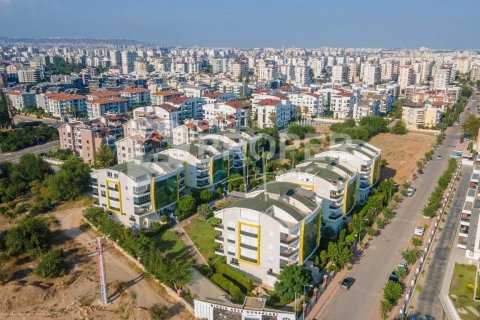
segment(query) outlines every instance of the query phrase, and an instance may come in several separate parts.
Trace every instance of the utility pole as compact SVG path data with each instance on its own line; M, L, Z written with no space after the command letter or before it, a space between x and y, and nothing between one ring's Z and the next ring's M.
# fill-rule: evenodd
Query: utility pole
M87 244L90 250L90 255L96 255L97 261L97 271L99 284L100 298L103 305L109 304L107 288L106 279L106 271L104 259L103 252L106 251L106 246L102 241L107 238L103 237L97 237L96 239L88 241Z

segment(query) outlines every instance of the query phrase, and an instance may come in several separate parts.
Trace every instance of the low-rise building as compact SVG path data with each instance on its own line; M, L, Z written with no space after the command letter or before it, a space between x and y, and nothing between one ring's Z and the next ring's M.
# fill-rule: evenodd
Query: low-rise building
M92 173L92 193L96 201L96 205L104 208L110 212L112 217L118 220L126 226L138 229L147 228L151 226L153 222L158 221L160 215L173 212L179 199L184 196L185 191L183 166L181 162L174 161L163 155L153 155L153 156L117 165L109 168L97 170Z
M247 194L245 199L239 200L216 212L214 216L222 220L215 228L223 233L214 239L221 245L215 252L220 255L225 256L227 264L242 271L257 281L269 286L273 286L278 275L286 265L303 265L315 251L320 244L321 212L320 201L314 192L306 190L293 183L279 182L270 182Z

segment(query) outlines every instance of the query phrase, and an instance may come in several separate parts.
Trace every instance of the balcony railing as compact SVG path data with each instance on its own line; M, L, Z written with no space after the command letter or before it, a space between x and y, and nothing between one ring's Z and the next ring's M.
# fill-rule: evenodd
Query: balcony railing
M300 238L297 236L287 235L289 236L281 236L280 241L283 244L290 244L294 242Z
M246 236L256 238L258 238L258 234L256 234L244 231L241 231L240 234Z
M225 230L224 229L224 225L220 223L219 223L215 225L215 229L221 231Z
M331 192L330 194L330 198L333 199L338 199L342 197L343 193L341 192Z
M290 257L298 252L298 249L293 249L291 250L285 250L281 252L280 251L280 256L285 257Z

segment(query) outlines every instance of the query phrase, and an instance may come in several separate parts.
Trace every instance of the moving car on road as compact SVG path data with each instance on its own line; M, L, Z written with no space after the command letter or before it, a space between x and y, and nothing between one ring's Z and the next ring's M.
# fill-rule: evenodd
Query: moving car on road
M352 286L355 281L355 279L351 277L348 277L344 279L343 280L341 283L341 288L348 290Z

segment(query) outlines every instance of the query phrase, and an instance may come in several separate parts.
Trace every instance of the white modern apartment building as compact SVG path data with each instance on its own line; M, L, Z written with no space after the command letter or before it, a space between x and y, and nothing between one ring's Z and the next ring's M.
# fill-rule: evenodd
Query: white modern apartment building
M162 155L155 155L147 159L133 161L117 165L109 168L97 170L91 173L93 194L97 206L101 206L110 212L114 218L119 220L123 225L137 229L148 228L151 224L159 219L160 214L167 214L174 211L177 201L185 195L184 172L183 164Z
M158 122L157 129L161 131L165 137L170 138L172 137L172 130L179 125L182 124L184 119L182 115L184 112L180 108L167 104L156 106L148 106L136 108L133 113L135 120L143 118L143 119L147 119Z
M472 260L480 260L480 191L479 187L480 177L480 156L477 155L477 157L474 162L474 169L470 178L469 186L460 218L459 235L457 245L460 249L465 249L465 257Z
M348 70L347 66L341 65L337 65L332 67L332 74L331 79L332 83L336 84L340 84L348 81Z
M220 185L222 186L227 180L229 173L229 150L220 145L215 146L196 142L182 145L162 151L161 153L167 155L179 162L184 164L185 172L185 183L187 187L198 189L203 189L207 188L212 189L216 188Z
M364 68L363 78L363 82L364 84L369 86L373 86L381 82L381 70L380 65L376 64L366 64Z
M303 189L292 183L278 182L270 182L247 194L245 198L237 201L225 208L214 213L216 218L221 219L221 223L216 226L216 230L223 232L214 240L221 245L215 252L219 255L225 256L228 265L239 269L255 280L271 287L275 284L277 276L286 265L303 265L310 257L318 246L320 241L321 215L320 201L313 192Z
M348 164L344 165L340 164L339 161L318 157L314 157L302 162L291 171L277 176L275 180L279 181L293 183L312 191L322 200L322 225L332 228L335 232L339 231L343 225L343 217L351 211L356 203L357 183L358 175L354 168Z
M360 140L352 140L332 145L326 151L321 153L316 156L321 158L334 159L342 165L353 167L356 172L358 173L359 177L356 199L357 203L364 204L368 197L371 188L377 184L380 178L380 170L381 150L378 148L370 144Z
M325 109L324 103L324 96L320 95L316 93L291 93L287 95L289 99L295 107L300 107L302 112L302 117L313 118L317 117L324 113Z
M368 116L372 116L381 114L380 113L381 101L377 99L360 99L354 105L352 118L358 121L362 118Z
M148 132L143 134L139 133L132 135L126 136L122 139L115 142L117 155L117 160L119 164L128 162L137 159L142 159L146 156L154 154L166 149L167 143L163 135L158 131L154 131L152 132Z
M206 102L201 98L191 97L193 98L181 97L177 97L179 98L174 98L167 101L166 103L182 111L181 112L180 117L181 121L192 118L202 120L203 118L203 111L202 107Z
M351 117L353 112L353 108L357 99L354 93L349 91L341 90L334 90L330 94L330 109L333 113L333 117L336 119L346 119L347 117Z
M226 101L228 102L212 103L208 103L202 106L203 109L204 119L209 121L219 116L222 116L228 119L231 118L236 120L236 126L248 126L248 113L249 107L241 102L233 101Z
M270 127L276 127L281 128L285 126L296 117L295 113L296 111L295 107L288 98L288 97L284 95L254 94L252 97L252 112L253 120L257 126L261 128Z
M415 73L413 67L410 65L405 65L400 67L399 71L398 84L401 92L403 92L407 87L415 84Z
M411 129L426 127L434 127L440 122L441 118L441 113L439 108L429 103L417 103L409 102L402 105L402 119L405 124L407 128L413 128Z
M450 82L452 71L453 70L449 67L443 66L436 70L434 74L433 89L436 90L446 90L447 87Z
M173 146L176 146L184 144L189 144L193 142L199 138L210 133L209 123L202 120L192 120L187 121L182 125L180 125L172 129Z

